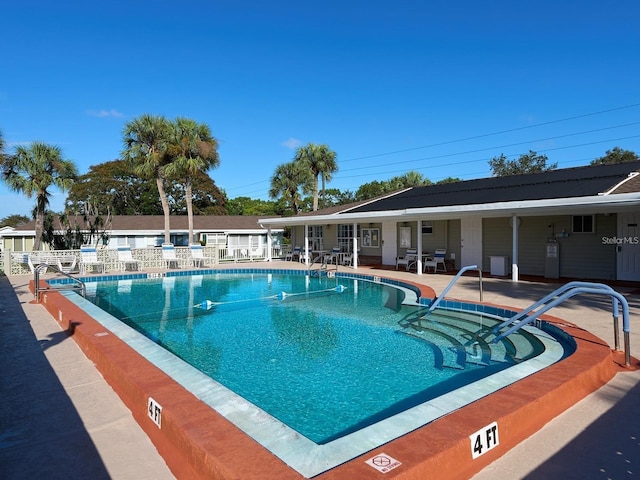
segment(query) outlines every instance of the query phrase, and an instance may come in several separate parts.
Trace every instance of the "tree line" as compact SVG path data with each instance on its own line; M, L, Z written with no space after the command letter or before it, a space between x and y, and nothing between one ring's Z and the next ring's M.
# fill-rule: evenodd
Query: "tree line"
M34 250L39 249L43 237L47 243L83 242L79 226L67 223L65 235L53 234L53 212L48 211L52 186L68 193L64 211L57 216L63 221L80 216L90 231L97 231L111 215L164 215L165 242L170 242L170 215L188 215L189 238L193 240L193 215L277 215L286 216L366 200L406 188L433 184L419 172L411 171L389 179L364 183L355 191L326 188L338 169L337 154L326 145L310 143L297 149L292 160L277 166L270 180L269 201L240 196L230 200L209 175L209 171L219 166L218 142L206 124L182 117L170 120L162 116L145 114L126 123L123 129L123 147L120 158L90 167L86 174L79 175L73 162L64 158L60 148L40 142L33 142L27 146L16 146L13 153L6 152L3 136L0 131L0 173L5 184L11 189L35 200L32 216L36 221L36 239ZM549 164L546 156L531 151L512 160L502 154L488 161L493 177L542 172L557 169L557 163ZM592 161L591 165L626 162L640 160L635 152L616 147ZM0 226L24 224L29 218L18 214L0 220ZM449 177L436 183L448 183L462 181L455 177Z

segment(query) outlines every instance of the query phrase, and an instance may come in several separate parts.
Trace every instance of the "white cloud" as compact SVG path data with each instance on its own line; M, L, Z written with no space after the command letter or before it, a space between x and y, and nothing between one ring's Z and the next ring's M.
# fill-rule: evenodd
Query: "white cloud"
M123 117L124 115L120 112L114 109L107 110L101 109L103 110L87 110L87 115L96 117L100 118L109 117Z
M302 145L302 141L292 137L289 138L289 139L281 143L281 145L292 150L296 149L297 148Z

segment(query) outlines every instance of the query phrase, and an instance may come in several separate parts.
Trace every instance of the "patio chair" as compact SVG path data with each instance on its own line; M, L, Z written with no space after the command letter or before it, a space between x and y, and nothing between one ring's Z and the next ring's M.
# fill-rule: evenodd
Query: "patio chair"
M251 260L252 261L253 261L257 259L264 259L265 257L264 252L264 248L262 247L256 247L249 250L249 256Z
M122 271L140 271L143 263L139 260L133 258L131 248L130 246L120 246L117 248L118 256L118 260Z
M301 247L297 244L292 250L285 255L285 261L289 261L298 260L301 252Z
M353 262L353 257L354 257L353 253L347 253L342 256L341 264L344 266L352 266Z
M88 271L93 272L99 268L101 273L105 273L105 266L104 262L99 261L97 255L97 249L93 246L86 245L81 247L80 252L80 273L85 275Z
M35 268L41 264L49 264L51 260L45 258L38 254L32 254L27 256L27 260L29 268L32 274L35 272ZM40 271L41 274L47 273L48 269L49 268L43 267Z
M331 253L325 256L325 263L329 264L334 263L336 264L340 263L341 257L341 247L339 246L334 246L332 249Z
M206 266L206 264L211 264L214 262L214 258L210 257L204 257L204 251L203 246L199 244L190 244L189 249L190 257L193 263L194 267L200 268Z
M424 261L423 270L426 273L431 267L436 274L440 266L442 266L442 271L446 272L447 270L445 261L446 255L446 249L436 249L434 254L432 258L429 258Z
M77 258L75 255L71 257L65 257L63 258L59 257L55 260L57 260L58 269L62 272L66 274L70 274L75 270L77 262Z
M404 265L407 272L408 271L417 264L417 249L413 248L408 248L403 256L398 256L396 260L396 271L400 265Z
M168 269L175 268L180 268L180 261L176 255L175 246L171 243L166 244L162 244L162 257Z

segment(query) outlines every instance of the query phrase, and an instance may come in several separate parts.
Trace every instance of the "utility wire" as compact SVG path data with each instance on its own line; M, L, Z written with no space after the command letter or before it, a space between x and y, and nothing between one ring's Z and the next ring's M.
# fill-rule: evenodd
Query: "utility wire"
M358 160L368 159L447 145L473 140L540 127L613 112L638 107L640 103L627 105L613 108L540 123L473 136L421 146L341 160L342 164ZM432 159L443 158L503 148L525 144L562 138L640 124L640 121L631 123L563 135L516 143L437 156L377 165L379 168L388 165L396 165L400 163L408 163ZM544 150L549 151L560 149L575 148L581 146L610 142L637 137L631 136L621 138ZM372 175L370 171L359 175L343 176L339 173L362 169L360 168L352 168L350 169L341 169L333 179L362 177ZM224 189L228 191L242 189L248 187L268 183L268 179L245 185ZM430 168L448 165L458 165L488 160L484 159L474 160L453 163L448 163L444 165L430 165ZM257 190L243 195L258 194ZM265 189L259 193L265 193L269 189Z

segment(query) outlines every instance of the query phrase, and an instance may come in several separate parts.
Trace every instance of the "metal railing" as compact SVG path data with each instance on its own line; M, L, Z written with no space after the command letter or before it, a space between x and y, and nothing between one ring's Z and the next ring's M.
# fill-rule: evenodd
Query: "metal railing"
M472 270L477 270L479 275L479 286L480 302L484 301L483 300L483 294L482 273L481 269L476 265L464 266L466 267L461 268L454 278L438 297L432 302L427 311L427 315L437 308L437 307L461 276L466 272Z
M80 290L82 296L86 297L86 287L83 281L61 270L57 267L44 263L34 266L34 297L38 303L40 300L40 294L44 291L58 291L67 288L76 290ZM43 269L45 271L50 269L72 280L72 283L61 287L53 287L49 286L43 289L40 285L40 274Z
M495 343L536 320L541 315L572 297L581 293L592 294L604 294L612 297L612 313L614 322L614 349L619 350L619 302L622 306L624 341L625 362L626 366L630 366L630 336L629 306L625 297L607 285L587 282L570 282L557 289L540 300L495 327L493 332L497 335L492 342ZM498 334L501 329L508 326L510 327L502 333Z

